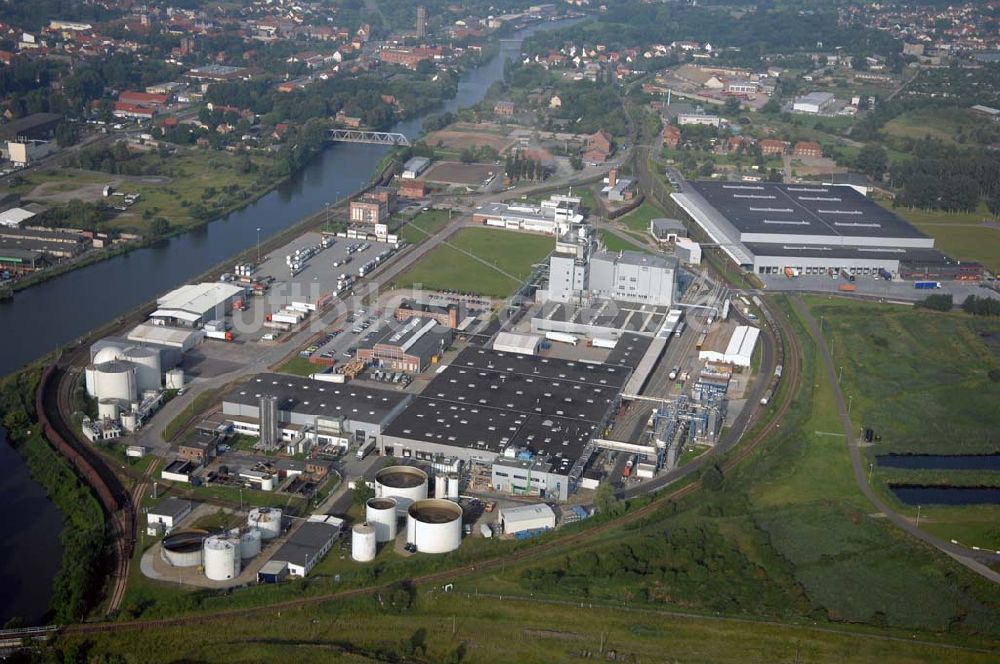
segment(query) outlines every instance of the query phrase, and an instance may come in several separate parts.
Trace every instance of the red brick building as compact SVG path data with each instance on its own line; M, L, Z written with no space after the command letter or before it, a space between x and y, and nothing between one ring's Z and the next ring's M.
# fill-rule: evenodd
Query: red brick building
M663 143L667 148L675 149L680 143L682 139L682 133L680 129L673 125L666 125L663 132Z
M426 187L424 181L408 179L400 181L399 194L402 197L413 199L418 199L426 196Z
M412 300L404 299L394 313L394 317L399 321L404 322L414 317L433 319L439 324L455 329L460 321L460 307L453 302L443 306Z
M793 156L798 157L822 157L822 148L818 143L807 141L801 141L796 143L793 150Z
M775 139L763 139L759 143L761 154L765 156L770 155L780 155L785 153L788 144L784 141Z
M588 137L587 149L584 154L583 157L586 162L598 164L606 161L612 152L613 138L604 130L602 129Z

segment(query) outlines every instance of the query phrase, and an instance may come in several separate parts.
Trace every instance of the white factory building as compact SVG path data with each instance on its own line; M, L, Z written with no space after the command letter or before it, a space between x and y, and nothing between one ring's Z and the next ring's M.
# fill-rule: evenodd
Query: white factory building
M633 251L610 252L597 250L585 227L579 227L558 238L555 251L550 257L549 280L548 288L542 297L559 302L576 302L583 298L604 298L619 301L669 307L673 300L677 264L675 259Z
M498 520L502 525L504 534L514 534L526 531L553 530L556 525L556 516L552 508L548 504L540 503L510 507L500 507L498 514Z
M495 202L487 203L477 208L473 215L473 221L487 226L509 230L541 233L558 236L566 232L575 225L581 224L585 218L579 211L580 199L576 197L555 195L537 205L518 203L511 204Z
M190 501L170 497L164 500L155 506L148 509L147 514L147 529L150 535L155 535L169 533L186 517L192 512L192 505Z
M792 110L795 112L813 114L827 114L832 112L836 102L834 95L830 93L815 91L794 99Z
M729 340L725 351L721 353L713 350L703 350L699 352L699 360L728 363L737 366L747 368L751 366L751 360L760 332L759 328L748 326L737 326Z
M157 300L157 310L150 315L150 319L156 324L186 327L200 327L205 321L222 319L230 309L233 301L241 297L246 292L243 287L223 282L205 282L207 283L187 284L169 292Z

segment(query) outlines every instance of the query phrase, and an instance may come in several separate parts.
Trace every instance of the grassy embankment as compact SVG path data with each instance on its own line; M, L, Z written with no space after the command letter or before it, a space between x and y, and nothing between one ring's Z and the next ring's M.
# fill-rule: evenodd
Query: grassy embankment
M498 297L505 297L515 290L524 278L530 274L533 266L544 259L552 249L552 238L491 229L463 228L453 235L447 244L439 245L397 279L393 288L417 287L434 290L452 289Z
M982 124L982 120L967 108L947 107L925 107L904 112L886 123L882 129L890 136L920 140L928 137L947 142L956 143L960 134L967 134Z
M881 442L863 450L868 463L876 463L873 478L876 488L901 512L916 517L916 508L897 501L887 486L891 483L973 486L1000 486L1000 473L993 471L879 469L875 457L880 454L992 454L998 450L1000 426L1000 383L990 380L988 372L1000 365L1000 321L957 313L943 314L903 307L814 297L807 299L816 318L823 316L825 334L838 367L842 366L844 392L852 396L852 420L859 426L870 426L883 437ZM964 506L924 505L921 511L921 526L940 537L1000 550L1000 506Z

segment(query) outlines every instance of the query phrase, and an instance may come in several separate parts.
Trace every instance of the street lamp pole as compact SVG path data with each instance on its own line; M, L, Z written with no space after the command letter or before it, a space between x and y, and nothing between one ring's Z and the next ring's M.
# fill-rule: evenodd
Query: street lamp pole
M919 528L919 523L921 514L921 510L922 506L918 505L916 520L916 528L920 529Z
M260 236L261 228L259 226L256 230L257 234L257 238L256 242L257 250L257 260L258 266L261 262L260 247Z
M849 395L848 414L849 415L850 415L852 404L853 399L853 395Z

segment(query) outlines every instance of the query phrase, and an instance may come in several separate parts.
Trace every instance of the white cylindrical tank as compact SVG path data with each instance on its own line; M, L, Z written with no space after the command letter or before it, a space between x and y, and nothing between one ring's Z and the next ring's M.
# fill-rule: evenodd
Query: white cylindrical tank
M140 392L147 390L159 390L161 386L161 365L159 352L146 347L138 346L126 349L121 358L136 366L136 381L137 387Z
M114 361L121 358L121 352L120 348L113 346L105 346L94 355L93 364L96 365Z
M457 501L459 497L459 476L456 474L449 474L447 477L447 486L446 497L450 500Z
M205 575L209 580L222 581L234 579L240 574L241 564L239 552L240 546L239 540L225 536L212 536L205 540L203 558Z
M398 516L397 511L397 501L392 498L370 498L366 504L366 522L374 528L377 542L382 543L394 540L397 535Z
M138 428L138 419L135 412L129 411L120 414L120 421L123 429L129 433L134 433Z
M435 475L434 497L439 498L445 498L447 490L447 477L443 474L439 473Z
M266 475L261 478L261 491L270 491L274 490L274 479L272 475Z
M279 536L282 530L282 510L275 508L262 507L252 509L248 516L247 525L260 530L263 541L269 541Z
M85 385L87 394L92 397L96 395L96 365L87 365L85 369Z
M240 555L241 559L245 560L253 558L260 554L262 538L260 529L252 527L247 527L238 532L240 544Z
M101 398L98 402L98 418L104 420L102 419L118 420L120 409L120 403L118 399L110 398Z
M459 505L452 501L440 499L427 499L412 503L407 509L407 542L416 546L417 552L428 553L446 553L457 549L461 545L463 510Z
M400 516L405 515L407 507L415 501L427 499L428 490L428 477L426 473L418 468L409 466L387 466L375 474L375 496L379 498L395 498L397 503L397 512Z
M136 401L138 394L135 375L135 367L130 363L117 360L97 365L95 369L94 383L95 395L98 399L109 398L120 399L131 403Z
M166 383L165 385L166 389L175 390L179 390L184 388L185 377L183 370L179 368L175 368L166 372Z
M376 551L376 531L374 527L366 523L354 525L352 532L352 558L358 562L370 562L375 559Z

